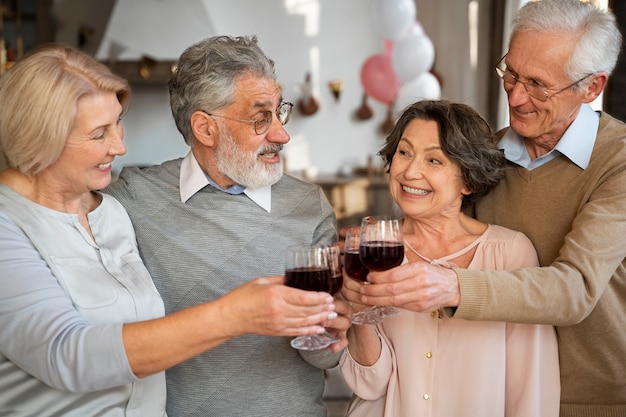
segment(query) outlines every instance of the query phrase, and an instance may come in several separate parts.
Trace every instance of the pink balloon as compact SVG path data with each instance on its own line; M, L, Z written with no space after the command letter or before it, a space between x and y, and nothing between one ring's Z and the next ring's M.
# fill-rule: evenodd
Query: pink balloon
M386 54L376 54L369 57L362 66L360 76L362 85L367 95L385 104L390 105L394 100L400 86L400 83L394 71L390 56Z

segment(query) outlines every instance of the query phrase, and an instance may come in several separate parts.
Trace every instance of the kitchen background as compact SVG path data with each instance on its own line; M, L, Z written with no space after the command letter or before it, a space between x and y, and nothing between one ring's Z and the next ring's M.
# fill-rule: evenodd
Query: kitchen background
M30 19L23 20L23 26L34 25L32 14L48 7L54 40L78 47L111 64L132 81L133 97L130 109L124 120L128 153L115 161L115 172L125 165L148 165L184 155L188 149L175 127L169 111L166 83L167 71L182 51L191 44L214 34L256 34L263 48L276 62L284 98L295 103L311 94L320 106L311 116L296 109L287 127L292 139L285 149L286 169L290 172L326 175L346 174L366 167L371 156L374 167L380 163L376 154L385 136L381 128L391 112L396 113L411 97L393 105L370 97L365 102L372 112L371 118L364 120L357 117L357 110L362 107L364 90L360 75L366 61L376 55L385 54L394 42L385 36L380 26L380 10L375 10L378 1L368 0L191 0L182 2L175 0L2 0L8 5L15 2ZM420 30L434 45L434 71L439 80L431 76L425 88L411 90L463 101L474 106L495 121L492 91L499 86L492 68L502 52L502 25L493 23L506 12L504 3L493 0L416 0L414 30ZM335 96L329 87L330 81L341 81L342 90ZM9 32L16 19L5 19L5 32ZM24 33L25 48L37 42ZM146 73L147 77L138 76L142 62ZM515 1L507 8L516 9L520 1Z

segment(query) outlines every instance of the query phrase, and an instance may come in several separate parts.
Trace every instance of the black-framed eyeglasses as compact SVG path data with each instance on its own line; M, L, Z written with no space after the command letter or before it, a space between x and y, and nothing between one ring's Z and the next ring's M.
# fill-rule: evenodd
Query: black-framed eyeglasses
M508 54L505 54L498 62L495 66L495 70L498 76L502 79L504 83L513 86L517 83L521 83L523 85L526 92L529 96L537 100L544 102L560 93L569 89L575 86L593 74L593 73L588 74L580 79L555 92L551 93L548 91L552 89L535 83L534 81L523 81L516 77L508 68L504 60Z
M204 111L207 115L214 117L219 117L235 121L250 123L254 123L254 130L257 135L261 135L265 133L269 130L272 120L272 115L275 114L281 125L286 125L289 120L293 107L293 103L282 101L274 112L268 110L261 113L261 117L257 119L239 119L217 114L215 114Z

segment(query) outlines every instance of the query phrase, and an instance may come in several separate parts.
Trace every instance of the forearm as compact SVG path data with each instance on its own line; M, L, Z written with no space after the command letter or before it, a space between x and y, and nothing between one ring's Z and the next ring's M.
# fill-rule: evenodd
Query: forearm
M348 335L349 343L348 347L350 354L355 361L361 365L366 366L371 366L379 359L381 352L381 341L374 325L353 325L348 331Z
M124 343L131 368L139 377L166 369L214 347L234 337L245 334L259 334L269 336L296 336L320 333L325 329L318 324L328 319L329 315L333 315L334 304L332 297L325 293L299 290L283 285L283 276L256 278L218 299L179 311L162 318L137 323L125 324L124 329Z
M135 375L140 378L162 371L212 348L228 340L233 337L232 330L228 328L228 320L224 320L220 312L219 303L213 302L185 309L162 318L141 322L125 324L123 328L123 339L129 364Z
M378 357L370 364L361 364L352 354L351 348L355 347L356 343L356 339L350 340L349 349L345 352L340 361L339 368L347 384L355 394L365 400L375 400L385 395L394 367L392 359L391 347L384 339L383 335L377 333L373 325L360 326L370 336L375 336L377 340L369 340L377 349L371 351L372 355L368 359L360 358L360 360L370 361L374 356ZM360 355L361 352L355 350L355 354ZM367 343L364 337L363 344Z

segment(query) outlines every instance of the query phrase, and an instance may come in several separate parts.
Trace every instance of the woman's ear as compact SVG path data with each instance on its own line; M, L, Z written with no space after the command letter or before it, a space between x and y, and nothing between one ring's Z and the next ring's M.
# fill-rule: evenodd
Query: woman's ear
M192 113L190 120L191 128L196 140L205 146L210 147L214 146L216 142L216 136L218 132L217 126L213 118L203 111L196 111Z
M596 74L591 75L589 82L585 84L583 99L582 98L583 103L590 103L594 101L602 92L608 81L608 74L604 72L601 72Z

